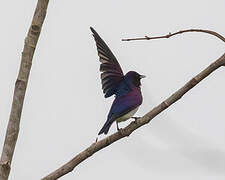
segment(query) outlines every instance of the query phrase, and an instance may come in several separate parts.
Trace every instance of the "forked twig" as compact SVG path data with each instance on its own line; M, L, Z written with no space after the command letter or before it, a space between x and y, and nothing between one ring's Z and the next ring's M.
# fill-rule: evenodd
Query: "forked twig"
M147 36L140 38L134 38L122 39L122 41L128 41L143 40L161 39L165 38L169 38L178 34L180 34L188 32L200 32L210 34L214 36L215 36L220 39L224 42L225 42L225 38L223 36L216 32L208 30L198 29L188 29L186 30L182 30L174 33L170 33L166 35L160 36Z

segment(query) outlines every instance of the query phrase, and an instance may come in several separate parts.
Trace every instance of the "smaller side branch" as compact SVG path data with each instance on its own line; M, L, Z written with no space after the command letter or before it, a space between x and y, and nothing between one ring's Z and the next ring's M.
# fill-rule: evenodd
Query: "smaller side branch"
M188 32L200 32L210 34L217 37L218 38L224 42L225 42L225 38L223 36L216 32L208 30L196 29L190 29L186 30L182 30L174 33L170 33L166 35L160 36L153 36L151 37L147 36L140 38L134 38L122 39L122 41L130 41L141 40L145 40L160 39L169 38L178 34L180 34Z
M75 167L98 151L123 138L128 136L134 131L140 127L148 123L156 116L177 101L186 93L214 71L220 67L225 65L225 52L220 58L210 65L204 70L197 75L188 82L181 88L164 101L142 117L142 118L136 120L132 122L126 127L115 133L95 143L94 143L83 151L78 154L71 160L50 174L40 180L55 180L72 171Z

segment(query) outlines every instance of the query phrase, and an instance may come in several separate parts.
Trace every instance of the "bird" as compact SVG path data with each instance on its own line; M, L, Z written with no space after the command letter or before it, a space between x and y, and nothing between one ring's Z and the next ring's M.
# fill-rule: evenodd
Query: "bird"
M107 45L99 35L94 29L93 27L90 27L91 31L92 31L97 48L97 52L99 57L100 64L101 80L102 88L105 98L111 97L112 95L116 95L108 114L107 119L101 130L99 131L98 135L107 134L113 122L116 122L118 132L120 130L118 123L129 119L133 117L133 116L137 111L143 100L141 90L141 79L147 77L134 71L129 71L124 75L120 65L112 52Z

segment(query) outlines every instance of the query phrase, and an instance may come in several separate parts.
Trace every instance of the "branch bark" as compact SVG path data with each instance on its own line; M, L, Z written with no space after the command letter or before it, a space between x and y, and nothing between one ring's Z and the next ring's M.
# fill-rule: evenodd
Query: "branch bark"
M166 35L160 36L155 36L151 37L147 36L140 38L134 38L122 39L122 41L128 41L143 40L161 39L165 38L169 38L178 34L180 34L188 32L200 32L210 34L214 36L215 36L220 39L224 42L225 42L225 38L223 36L216 32L208 30L198 29L188 29L186 30L182 30L174 33L170 33Z
M24 49L23 50L21 59L21 63L17 80L16 80L11 111L7 129L4 143L0 163L0 180L7 180L10 172L12 160L19 131L19 128L24 99L27 85L31 68L33 56L35 51L36 46L38 41L42 26L44 21L49 0L38 0L36 8L30 28L26 38L25 39Z
M81 152L68 162L59 168L42 179L43 180L55 180L72 171L75 167L98 151L123 138L128 136L134 131L140 127L150 122L153 118L166 109L181 98L181 97L195 86L202 80L208 76L214 71L220 67L225 65L225 52L221 57L211 64L205 69L196 76L189 81L181 88L164 101L142 117L142 118L138 119L135 121L131 122L128 126L113 134L91 145L83 151Z

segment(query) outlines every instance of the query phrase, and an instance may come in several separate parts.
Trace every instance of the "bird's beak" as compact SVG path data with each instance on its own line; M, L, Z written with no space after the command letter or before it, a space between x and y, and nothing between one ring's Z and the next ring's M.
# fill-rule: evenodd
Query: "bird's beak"
M147 77L144 75L140 75L140 79Z

